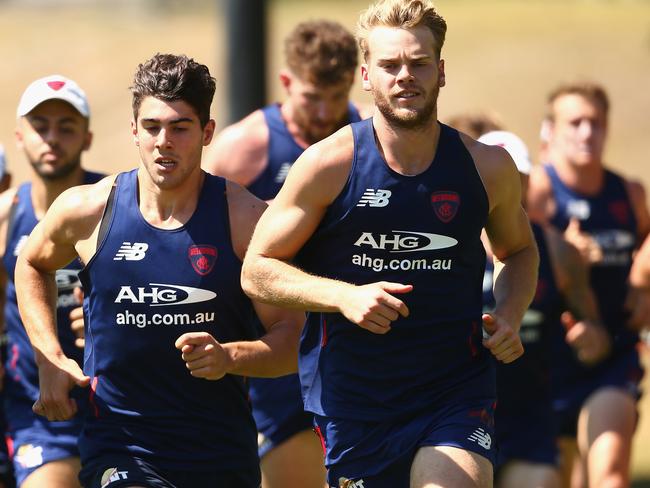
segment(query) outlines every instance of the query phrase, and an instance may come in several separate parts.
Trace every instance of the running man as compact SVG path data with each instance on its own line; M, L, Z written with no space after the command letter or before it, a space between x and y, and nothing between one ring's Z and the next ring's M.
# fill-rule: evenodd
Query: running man
M59 75L53 75L33 81L23 93L17 109L16 141L32 168L30 181L0 195L0 252L2 256L2 267L6 282L4 317L8 340L5 365L4 396L9 439L12 446L14 470L18 486L25 488L46 486L56 488L79 487L78 475L80 467L77 443L87 402L82 391L76 388L72 393L80 413L62 422L51 422L35 414L31 407L38 398L39 378L33 351L18 310L14 273L17 257L31 232L57 197L71 187L100 181L102 175L84 170L81 164L82 153L89 148L92 141L89 106L85 93L74 81ZM71 327L70 313L81 306L74 289L81 285L77 276L82 264L77 260L68 260L54 271L56 286L53 290L58 326L58 339L64 353L79 366L83 361L83 350L75 345L76 335Z
M38 363L42 389L33 410L53 421L72 417L76 407L67 395L72 385L89 386L90 407L79 441L82 466L80 478L85 488L139 487L259 487L260 479L255 426L248 404L244 375L277 376L295 371L298 337L305 316L248 301L239 284L241 261L254 226L265 205L235 183L206 174L200 169L202 149L210 142L215 126L209 112L216 84L205 66L187 57L159 53L138 67L133 84L133 137L141 158L138 169L67 191L58 198L28 240L18 262L16 272L19 305ZM80 276L85 289L86 338L84 372L60 349L52 308L53 270L78 256L85 266ZM257 316L268 332L257 340Z
M349 93L352 87L358 56L356 42L352 34L338 23L325 20L314 20L298 24L285 40L286 69L281 71L279 78L288 96L282 104L273 104L256 111L220 133L208 148L204 166L208 171L225 177L245 186L256 196L265 200L273 199L282 185L292 164L308 146L330 135L344 125L361 120L358 109L349 102ZM304 411L298 374L274 379L251 378L250 392L254 415L259 433L259 450L264 488L283 488L296 486L303 488L323 488L325 481L322 446L313 431L313 415Z
M242 280L246 292L260 300L310 311L301 339L299 366L306 410L312 412L325 446L329 485L357 487L491 486L495 450L492 443L495 385L492 355L503 362L512 362L524 352L518 335L519 323L532 298L536 283L537 253L530 227L520 203L519 176L506 150L478 143L437 121L437 96L445 82L444 63L440 56L447 25L428 1L390 0L372 5L360 18L358 39L365 62L361 70L364 88L374 94L374 117L344 128L306 150L296 162L282 189L259 223L244 262ZM485 226L499 264L495 288L495 313L482 315L482 281L486 258L479 235Z
M603 157L608 125L609 100L604 89L593 82L561 84L549 95L546 122L546 164L531 173L529 203L531 218L549 222L564 233L564 237L576 246L590 268L590 281L612 344L610 355L596 366L584 366L561 336L555 342L553 373L554 405L561 431L563 464L566 480L570 477L573 456L577 457L571 486L628 486L632 438L638 418L636 407L643 372L636 347L640 328L650 323L650 261L637 258L648 253L650 224L645 191L642 184L628 180L606 168Z

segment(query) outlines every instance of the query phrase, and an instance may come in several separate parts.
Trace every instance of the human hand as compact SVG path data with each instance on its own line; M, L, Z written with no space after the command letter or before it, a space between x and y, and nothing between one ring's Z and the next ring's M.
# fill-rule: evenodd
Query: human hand
M632 330L639 331L645 327L650 325L650 289L641 287L631 286L630 285L624 306L629 315L627 322L627 326Z
M193 332L181 335L175 342L175 347L182 351L182 358L185 362L187 368L192 376L212 380L217 380L222 378L228 372L231 365L231 359L221 344L211 335L205 332Z
M580 227L580 222L576 217L571 218L567 227L564 233L564 238L578 250L585 263L589 264L593 264L601 262L603 258L603 252L601 246L588 234L582 231Z
M69 316L71 329L75 335L75 347L84 348L85 342L84 332L83 301L84 296L83 291L80 287L76 287L73 291L74 297L77 302L80 306L71 310Z
M32 407L33 412L44 417L51 421L61 421L71 419L77 412L77 406L75 400L69 397L70 390L76 385L86 387L90 382L90 378L84 374L78 364L73 360L62 355L46 357L39 365L39 382L40 388L39 397Z
M520 357L523 353L524 349L519 335L506 320L493 313L484 313L482 316L483 328L489 337L484 336L483 343L484 347L488 348L495 357L500 361L504 363L509 363Z
M571 312L565 311L561 316L561 321L566 331L565 340L576 352L579 360L587 365L593 365L599 362L609 354L611 346L611 341L607 330L599 324L588 321L577 321Z
M367 330L376 334L385 334L390 330L392 322L400 316L407 317L409 314L409 310L405 303L393 296L393 294L402 294L411 292L414 286L383 281L359 286L353 286L351 290L347 291L342 298L339 308L342 314L350 321Z

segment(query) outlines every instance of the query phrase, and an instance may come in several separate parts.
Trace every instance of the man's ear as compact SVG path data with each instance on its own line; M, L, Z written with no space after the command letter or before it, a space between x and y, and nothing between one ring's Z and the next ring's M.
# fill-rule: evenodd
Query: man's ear
M368 65L364 63L365 64L361 64L361 74L362 86L363 90L367 91L371 91L371 84L369 78L369 74Z
M139 140L137 127L137 123L134 118L131 121L131 128L134 144L139 147Z

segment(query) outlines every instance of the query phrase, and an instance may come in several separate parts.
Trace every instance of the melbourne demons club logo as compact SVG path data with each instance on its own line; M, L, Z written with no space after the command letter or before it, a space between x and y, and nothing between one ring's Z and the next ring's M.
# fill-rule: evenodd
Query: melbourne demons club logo
M457 214L460 203L460 197L456 192L446 191L440 191L438 192L434 192L431 196L431 203L436 215L442 222L447 223L451 221Z
M217 250L214 246L202 245L194 245L189 248L188 252L188 256L193 268L199 275L204 276L211 272L215 264L217 257Z

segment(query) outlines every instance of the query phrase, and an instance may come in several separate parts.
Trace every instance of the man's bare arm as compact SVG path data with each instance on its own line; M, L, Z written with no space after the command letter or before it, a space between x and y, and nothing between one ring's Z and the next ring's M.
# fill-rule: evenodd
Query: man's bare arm
M341 191L348 177L352 161L353 147L351 129L347 127L342 129L333 136L308 148L293 166L285 183L273 203L260 219L244 262L242 273L242 287L251 297L262 302L300 310L341 312L351 321L376 333L386 333L390 328L390 323L400 315L408 315L408 310L402 301L394 297L390 293L407 293L412 287L399 284L381 282L363 286L355 286L349 283L311 275L293 265L289 262L315 231L327 208Z
M89 379L83 375L77 363L65 356L58 339L56 327L56 309L57 291L55 276L56 270L62 268L79 255L87 260L92 255L89 244L101 217L110 186L104 180L98 184L72 188L61 194L49 209L44 219L35 227L17 261L15 276L18 306L27 332L34 349L35 359L39 368L40 396L34 407L35 412L46 416L50 420L65 420L76 413L76 406L67 394L74 384L86 385Z
M510 362L522 354L523 350L518 333L524 313L528 308L535 293L539 259L535 242L527 216L521 205L521 192L519 175L511 158L504 149L494 146L486 146L467 139L468 148L475 160L486 189L490 206L486 230L495 260L495 276L494 285L495 311L484 318L484 326L491 337L485 341L485 345L492 351L496 358L504 362Z

